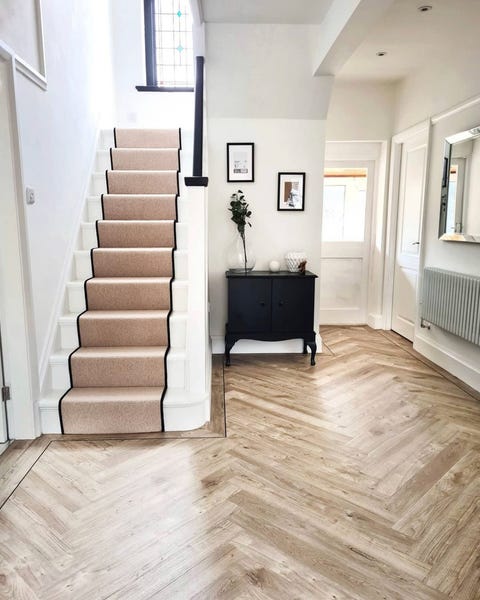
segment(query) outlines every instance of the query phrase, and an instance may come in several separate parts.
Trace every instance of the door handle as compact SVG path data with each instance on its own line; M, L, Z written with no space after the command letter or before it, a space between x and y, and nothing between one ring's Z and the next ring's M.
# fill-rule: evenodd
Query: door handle
M420 245L420 243L418 240L417 242L413 242L412 245Z
M279 305L280 307L284 305L284 302L283 301L279 301Z
M265 302L263 300L261 303L260 301L260 306L264 307L265 306Z

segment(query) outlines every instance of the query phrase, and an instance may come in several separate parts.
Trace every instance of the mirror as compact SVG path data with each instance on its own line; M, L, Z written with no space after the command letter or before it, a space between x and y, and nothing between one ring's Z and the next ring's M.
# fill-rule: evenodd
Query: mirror
M480 126L461 132L446 138L443 168L440 221L439 234L440 240L480 243Z

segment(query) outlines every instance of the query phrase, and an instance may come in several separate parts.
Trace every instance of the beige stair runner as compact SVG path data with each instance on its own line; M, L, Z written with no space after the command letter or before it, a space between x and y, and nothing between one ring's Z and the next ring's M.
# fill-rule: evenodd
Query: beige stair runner
M93 277L86 282L85 289L87 310L78 317L79 348L70 355L69 362L72 388L61 399L59 407L63 433L82 434L109 433L133 433L159 431L163 430L162 401L166 387L166 360L169 344L169 317L171 309L171 282L173 275L173 251L175 244L176 201L178 189L180 130L115 129L115 147L110 152L112 169L106 172L108 193L102 196L103 219L97 222L98 247L91 252Z

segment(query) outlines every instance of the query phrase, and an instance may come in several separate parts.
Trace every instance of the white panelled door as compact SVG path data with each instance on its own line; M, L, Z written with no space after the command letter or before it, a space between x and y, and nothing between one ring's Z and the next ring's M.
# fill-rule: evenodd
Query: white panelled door
M322 231L322 257L320 295L320 324L348 325L363 324L367 322L368 281L369 267L371 219L375 161L326 161L325 166Z
M397 231L395 257L392 320L392 329L409 340L413 341L417 308L417 295L422 219L425 185L428 142L428 130L423 130L402 143L399 189Z

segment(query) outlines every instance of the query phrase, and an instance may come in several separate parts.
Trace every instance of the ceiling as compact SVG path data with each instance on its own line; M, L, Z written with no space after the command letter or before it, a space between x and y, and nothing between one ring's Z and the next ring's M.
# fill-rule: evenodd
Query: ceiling
M218 23L264 23L287 24L320 24L334 0L201 0L204 18L205 22Z
M477 51L480 59L480 44L478 32L480 21L480 0L397 0L390 10L376 23L375 27L344 65L338 75L341 79L360 80L396 81L415 71L431 64L455 53L461 48L463 54ZM418 12L418 7L424 4L432 5L433 10L424 13ZM386 51L387 55L383 57L376 57L377 51ZM472 64L472 69L476 68L476 64Z

